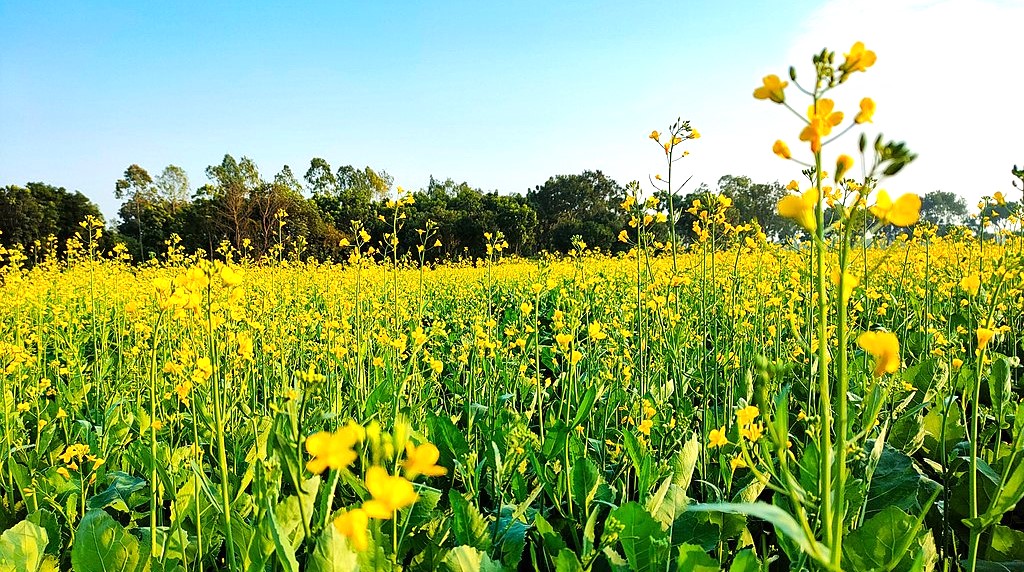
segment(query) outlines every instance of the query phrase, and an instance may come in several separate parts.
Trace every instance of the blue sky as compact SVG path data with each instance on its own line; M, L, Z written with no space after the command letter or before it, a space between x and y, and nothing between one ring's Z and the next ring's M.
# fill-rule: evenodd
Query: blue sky
M770 143L782 136L795 148L799 126L784 110L750 97L762 77L808 61L811 51L827 45L841 52L861 38L879 53L879 62L856 88L849 81L851 102L869 94L879 103L876 125L921 153L922 159L890 183L896 191L954 190L971 197L1011 190L1008 172L1014 160L1024 164L1024 118L997 106L1013 108L1023 86L1004 67L1019 64L1021 52L1010 23L1024 16L1022 1L948 0L943 2L855 0L769 2L311 2L296 6L251 2L31 2L0 0L0 185L39 180L81 191L97 202L109 218L117 212L112 185L129 164L138 163L155 175L171 162L185 168L195 188L206 182L204 169L229 153L254 159L268 179L286 163L301 177L311 157L386 170L405 188L423 188L431 174L505 192L523 192L553 175L600 168L623 183L662 171L659 152L645 136L682 115L703 133L679 169L711 184L724 174L747 174L759 180L796 179L800 168L774 158ZM952 59L962 57L959 82L937 76ZM955 104L967 126L937 125ZM979 139L958 145L951 131ZM822 24L847 22L843 31ZM844 152L856 150L852 135Z

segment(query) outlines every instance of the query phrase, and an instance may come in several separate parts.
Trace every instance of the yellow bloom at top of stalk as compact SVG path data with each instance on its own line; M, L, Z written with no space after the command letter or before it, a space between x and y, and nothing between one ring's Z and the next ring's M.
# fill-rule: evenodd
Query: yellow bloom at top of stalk
M818 194L817 190L812 188L799 195L788 195L782 198L778 203L777 208L780 215L795 221L803 228L809 232L813 232L816 228L815 208L818 200Z
M649 136L649 138L655 141L659 141L660 137L660 133L656 130L653 130Z
M808 107L808 124L800 134L800 140L810 143L812 152L817 153L821 150L821 139L829 135L833 127L838 125L843 121L844 113L834 110L834 101L824 97Z
M403 465L405 476L410 479L415 479L418 475L435 476L441 476L447 473L447 468L437 465L439 457L439 451L437 447L430 443L424 443L418 446L413 445L411 442L406 442L406 460Z
M845 74L849 74L858 71L864 72L876 62L876 55L873 51L865 49L863 42L858 41L851 47L850 52L845 54L845 60L839 69Z
M866 331L859 336L857 342L859 346L875 358L874 376L879 377L887 373L895 373L899 370L901 362L899 352L899 341L894 333L883 331Z
M861 124L867 122L872 122L873 115L875 111L876 105L874 101L870 98L864 97L860 103L860 112L855 116L854 123Z
M784 89L788 86L788 82L782 81L775 74L763 77L763 85L755 89L753 94L756 99L769 99L774 102L782 104L785 100Z
M242 283L243 275L242 270L236 270L232 265L225 265L221 267L220 276L225 285L230 286L236 286Z
M842 301L844 304L848 302L854 290L859 283L859 278L847 272L843 272L843 281ZM839 285L840 279L840 273L838 269L832 271L832 279L834 284Z
M883 223L890 223L895 226L904 227L915 224L920 218L921 200L919 196L912 194L901 195L894 203L885 189L880 189L875 204L869 211Z
M390 476L384 468L377 466L372 466L367 471L365 481L366 487L373 499L364 502L362 507L369 517L385 520L390 519L396 511L414 504L419 498L410 481L401 476Z

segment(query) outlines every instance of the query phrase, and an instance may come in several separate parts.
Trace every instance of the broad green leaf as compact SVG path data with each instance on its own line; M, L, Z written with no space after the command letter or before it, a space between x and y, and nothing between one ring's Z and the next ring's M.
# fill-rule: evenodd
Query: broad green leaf
M1024 499L1024 461L1018 461L1015 466L1008 470L1008 474L1005 478L998 493L985 513L979 517L983 527L987 527L1000 521L1002 516L1016 507L1017 503Z
M758 572L761 568L760 563L752 549L746 549L736 554L729 568L729 572Z
M452 549L448 553L445 557L444 564L453 572L502 572L502 568L500 564L492 561L488 555L471 546L462 545Z
M321 477L316 475L302 483L302 491L297 495L290 495L284 500L278 503L274 511L276 520L292 546L299 546L304 538L303 514L305 518L306 526L310 524L313 514L315 500L320 487Z
M771 523L779 534L796 543L807 554L822 562L827 562L829 558L829 549L821 543L807 537L802 528L790 514L776 506L761 502L754 503L715 503L690 505L687 511L720 512L730 514L741 514L756 517Z
M941 485L925 476L910 457L895 448L885 445L872 475L870 486L867 495L865 518L869 518L888 507L897 507L910 514L919 514L927 501L936 490L940 489Z
M646 507L649 513L665 528L669 527L684 512L689 500L684 490L676 485L670 478L666 478L662 485L648 500Z
M38 572L46 557L45 552L48 541L47 530L26 520L18 523L0 535L0 572Z
M719 563L713 559L709 557L701 547L689 544L683 544L678 547L678 553L677 570L680 572L718 572L720 569Z
M495 548L501 553L501 561L507 569L513 570L517 568L522 557L526 542L526 535L529 529L527 525L513 517L512 507L504 507L500 518L489 525L489 531L494 538Z
M1010 366L1009 361L1004 357L999 357L994 360L991 367L988 380L989 391L991 400L995 413L999 416L1003 411L1007 400L1011 399L1013 395L1013 391L1011 383Z
M967 431L961 421L961 408L958 402L954 401L946 409L939 405L932 408L924 417L922 421L922 430L924 434L923 448L931 458L941 460L944 451L947 459L951 454L957 443L964 439Z
M897 507L887 507L863 523L861 527L848 534L843 545L843 553L844 567L851 570L889 570L891 566L907 555L907 549L915 542L918 532L917 521Z
M121 512L129 512L130 508L127 503L129 497L132 493L143 489L147 485L145 480L120 471L112 471L106 475L111 482L107 489L102 492L87 498L87 508L91 510L98 509L112 508Z
M149 549L131 535L104 510L90 510L83 517L76 532L71 554L72 567L75 572L106 572L111 570L126 571L142 570L148 561L148 554L142 554L142 548Z
M452 532L457 544L466 545L485 550L490 549L491 538L488 532L487 522L476 507L453 489L448 492L453 512Z
M348 539L338 531L335 526L330 525L317 537L312 551L309 555L306 562L306 569L310 572L344 572L357 569L357 553L349 546Z
M618 534L618 539L622 546L631 569L636 570L658 570L663 569L668 558L669 546L667 535L658 522L637 503L631 502L612 510L606 521L606 534L613 519L622 526Z
M587 513L598 487L602 480L597 467L589 458L576 459L572 467L571 481L571 494L573 501L582 513Z
M682 448L673 458L673 472L672 479L674 484L685 492L689 488L695 468L699 459L701 451L701 443L698 434L693 434L690 440L687 441Z
M995 525L990 529L991 537L991 542L985 556L987 560L999 562L1008 561L1024 561L1024 532L1000 525Z
M555 562L556 568L556 572L583 572L583 568L581 563L575 553L565 547L559 552Z

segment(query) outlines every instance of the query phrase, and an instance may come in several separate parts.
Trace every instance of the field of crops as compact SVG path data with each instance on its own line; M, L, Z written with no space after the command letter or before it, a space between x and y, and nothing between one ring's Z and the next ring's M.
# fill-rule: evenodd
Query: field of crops
M809 143L814 164L777 209L804 229L804 241L774 244L754 225L728 223L729 197L715 196L665 209L634 186L622 207L633 219L618 238L631 249L613 257L578 242L568 256L525 259L503 256L503 237L487 235L487 258L429 266L416 251L399 252L394 234L373 237L355 227L344 263L306 261L281 248L274 259L250 260L226 245L211 256L169 251L162 261L133 266L121 252L97 253L101 225L89 220L66 254L24 268L17 252L1 252L0 285L0 571L79 570L553 570L1024 570L1024 414L1020 370L1024 316L1024 240L979 216L974 232L961 226L943 237L917 220L921 200L909 195L892 198L876 184L914 158L901 143L861 144L862 179L843 178L854 160L840 154L831 177L822 169L822 138L843 119L822 94L871 64L856 44L840 67L822 54L802 141ZM654 232L677 208L694 213L696 242L676 249ZM672 165L675 147L698 136L686 123L652 135ZM769 75L754 96L783 105L785 82ZM875 104L866 99L854 123L870 120ZM394 230L401 222L402 197L391 204ZM790 149L780 141L774 152L790 160Z
M5 272L2 295L3 441L2 507L4 550L30 563L17 569L139 569L203 569L224 567L331 570L362 564L363 568L542 569L711 569L756 570L761 562L807 562L798 520L768 511L795 510L780 479L792 474L811 530L820 527L818 458L822 416L814 383L813 283L807 279L806 251L755 242L719 253L700 248L679 257L674 275L670 258L580 256L553 262L492 259L475 265L395 269L385 264L328 265L287 262L264 266L178 262L139 269L84 254L70 265L46 264L27 272ZM850 435L859 445L848 454L846 561L856 571L902 547L907 561L966 556L969 458L977 432L980 508L986 520L983 559L1021 559L1023 519L1011 509L1021 496L1022 410L1017 369L1023 311L1020 281L1003 264L1019 259L1021 243L1003 246L925 235L862 251L870 270L849 295L852 332L891 331L901 341L893 367L873 376L878 360L850 342ZM703 503L755 502L748 511L708 512ZM996 334L979 354L978 327L991 316Z

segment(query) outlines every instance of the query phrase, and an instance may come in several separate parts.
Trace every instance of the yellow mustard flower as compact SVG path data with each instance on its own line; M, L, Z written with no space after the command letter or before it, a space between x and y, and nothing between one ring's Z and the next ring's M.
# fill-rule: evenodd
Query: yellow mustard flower
M782 104L785 100L784 89L788 86L788 82L782 81L775 74L763 77L763 85L754 90L753 96L757 99L769 99L774 102Z
M963 363L964 363L962 359L958 358L954 358L951 363L954 369L958 369L962 367Z
M972 296L978 295L977 294L980 289L981 283L980 276L977 274L973 274L963 278L960 282L960 287Z
M649 136L649 138L655 141L659 141L660 137L660 133L656 130L653 130Z
M736 413L737 420L740 426L749 426L759 415L759 410L757 406L749 405L737 410Z
M361 508L357 508L341 513L334 521L334 525L340 533L347 537L349 541L355 550L360 552L366 550L369 544L368 527L368 516L365 510Z
M874 376L878 377L888 373L896 373L899 369L901 364L898 339L894 333L882 331L866 331L859 336L857 342L859 346L875 358Z
M740 428L740 435L749 441L754 442L758 440L763 434L763 424L759 423L750 423L748 426Z
M384 468L377 466L372 466L367 471L365 481L366 487L373 499L364 502L362 507L369 517L385 520L392 518L395 512L414 504L419 498L413 487L412 483L402 476L390 476Z
M639 431L645 436L649 436L654 423L649 419L644 419L638 426Z
M410 479L415 479L418 475L435 476L441 476L447 473L447 468L437 465L439 457L439 451L437 447L429 442L416 446L410 442L406 442L406 459L403 466L406 477Z
M564 348L568 347L573 339L573 335L566 333L556 334L555 339L558 345Z
M787 144L781 140L776 140L772 147L773 153L780 157L784 159L791 159L791 153L789 148Z
M839 67L846 74L858 71L864 72L876 62L876 55L873 51L865 49L863 42L858 41L851 47L850 52L845 54L845 62Z
M836 171L833 179L838 183L843 179L843 175L852 167L854 162L852 158L846 154L842 154L837 158L836 167Z
M984 327L980 327L976 330L976 334L978 343L978 349L985 349L990 341L995 335L996 331L990 328Z
M306 467L312 474L319 474L328 468L335 469L345 469L358 457L352 447L362 439L360 433L349 425L333 433L324 431L313 434L306 438L305 443L306 450L313 458L308 461Z
M901 228L912 225L919 221L922 198L913 194L903 194L893 202L886 190L880 189L875 204L870 209L871 213L884 223L890 223Z
M864 97L860 103L860 112L855 117L854 121L858 124L862 124L868 122L872 122L873 115L875 111L876 105L874 101L870 98Z
M729 444L729 441L726 435L726 430L724 425L720 429L712 429L709 434L708 443L709 448L713 448L723 446Z
M812 233L816 228L815 206L817 205L818 194L816 189L811 189L799 195L788 195L782 198L778 203L777 208L780 215L786 218L793 220L803 228Z
M739 456L731 458L730 463L731 469L734 471L740 468L746 468L747 464L743 458Z
M800 140L810 143L811 151L816 153L820 152L822 143L821 139L829 135L833 127L840 124L844 116L843 112L833 111L834 103L831 99L823 98L808 107L808 124L800 134Z

